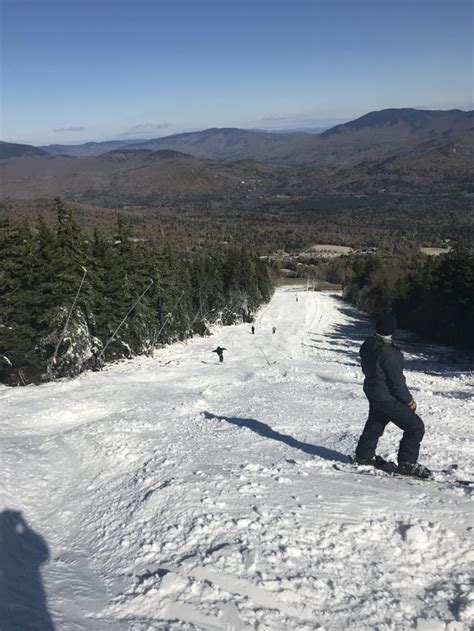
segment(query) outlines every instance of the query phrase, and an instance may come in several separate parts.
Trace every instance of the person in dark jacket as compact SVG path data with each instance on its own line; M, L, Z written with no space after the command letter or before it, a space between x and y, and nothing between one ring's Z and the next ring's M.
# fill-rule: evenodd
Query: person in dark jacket
M219 346L214 350L212 352L218 353L217 354L219 358L219 362L223 362L224 358L223 355L223 351L228 349Z
M398 453L398 471L403 474L421 477L430 477L431 473L426 467L417 463L421 443L425 430L423 422L415 412L416 404L407 386L403 372L404 357L401 351L392 341L392 335L397 327L396 318L390 314L380 316L376 323L376 334L366 339L360 350L362 369L365 377L363 389L369 401L369 415L356 449L356 461L360 464L377 464L375 450L387 424L391 421L403 431Z

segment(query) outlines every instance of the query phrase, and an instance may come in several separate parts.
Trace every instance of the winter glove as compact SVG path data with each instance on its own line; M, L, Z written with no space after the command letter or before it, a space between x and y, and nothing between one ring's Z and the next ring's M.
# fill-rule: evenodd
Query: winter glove
M407 404L407 407L413 411L415 411L417 407L416 403L413 399L411 402Z

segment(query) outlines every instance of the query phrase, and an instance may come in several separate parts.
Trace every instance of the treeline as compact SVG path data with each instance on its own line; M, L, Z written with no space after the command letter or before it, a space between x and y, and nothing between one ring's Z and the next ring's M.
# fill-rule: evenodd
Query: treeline
M204 252L192 255L176 251L169 246L134 238L128 225L119 218L113 236L106 236L96 231L92 235L80 229L69 208L58 197L55 201L56 222L52 225L39 218L35 226L3 219L0 224L0 381L7 383L39 382L51 378L75 375L90 367L97 368L105 361L151 353L160 346L198 334L205 335L213 323L229 324L251 319L260 305L270 299L273 289L265 264L243 249L226 249L218 253Z
M464 245L457 245L450 253L437 257L427 257L415 251L403 250L387 253L378 253L362 257L354 257L342 264L333 263L332 273L346 278L345 296L360 309L372 315L390 310L397 315L400 326L417 332L421 337L445 343L474 348L474 250Z

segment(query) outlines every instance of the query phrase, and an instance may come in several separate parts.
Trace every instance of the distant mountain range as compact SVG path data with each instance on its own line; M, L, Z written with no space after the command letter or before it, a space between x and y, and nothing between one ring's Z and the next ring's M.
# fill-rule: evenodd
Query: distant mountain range
M423 153L435 150L449 150L456 147L461 150L467 147L470 152L474 145L474 112L452 111L431 111L411 109L392 109L368 114L354 121L333 127L319 135L300 132L285 134L249 131L230 128L205 130L200 132L181 134L129 145L129 148L170 149L187 153L198 157L222 160L252 159L257 161L280 166L301 167L354 163L387 157L409 152Z
M303 132L278 133L234 128L212 128L201 131L184 133L148 140L135 139L85 143L80 145L51 145L38 148L25 145L0 143L0 157L5 158L26 155L66 155L79 157L100 155L113 150L126 148L132 150L144 149L155 150L168 149L207 159L233 161L243 159L250 159L269 164L294 167L355 163L412 152L421 154L435 150L448 150L453 149L473 151L474 112L457 110L442 111L406 109L388 109L369 113L355 120L331 128L319 134Z
M337 192L350 191L355 194L376 190L439 187L446 191L452 185L456 191L472 192L474 153L474 112L390 109L367 114L358 119L332 128L319 135L300 132L282 134L231 128L215 128L145 141L114 141L102 143L86 143L75 148L88 154L80 157L63 154L67 147L56 145L55 154L33 146L1 142L0 149L2 195L20 199L30 199L60 195L68 199L112 207L127 204L174 203L178 200L237 200L258 205L260 200L274 196L309 196L316 190Z
M197 132L183 133L145 141L141 140L113 141L72 146L51 145L40 149L54 154L83 156L96 155L120 148L157 150L168 149L185 153L198 157L216 160L228 160L251 159L261 162L283 166L300 167L319 165L333 165L358 162L397 155L401 152L414 152L422 153L435 149L461 148L466 145L473 147L474 111L466 112L459 110L440 111L405 108L372 112L352 121L331 128L320 134L301 132L280 133L232 128L212 128Z

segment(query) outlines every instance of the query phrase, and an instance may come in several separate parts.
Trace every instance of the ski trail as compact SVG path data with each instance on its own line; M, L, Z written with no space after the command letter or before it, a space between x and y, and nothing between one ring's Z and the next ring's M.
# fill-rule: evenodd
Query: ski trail
M110 366L101 373L88 373L75 380L18 389L0 388L4 417L0 426L0 456L3 467L0 510L15 509L49 545L49 561L40 569L49 609L58 629L191 629L286 630L395 629L422 628L468 631L472 615L469 578L472 565L472 512L469 497L462 489L339 473L331 467L352 452L367 414L357 349L370 328L366 320L334 294L281 289L257 317L255 336L248 324L214 329L212 335L164 348L153 358L139 358ZM468 478L473 475L471 373L437 361L450 355L437 347L420 355L414 346L407 355L407 380L416 389L419 408L428 428L422 448L423 459L437 470L458 461L457 477ZM389 426L380 443L381 455L394 459L400 434ZM8 563L18 588L16 606L23 606L20 577ZM218 344L227 348L223 365L211 352Z

